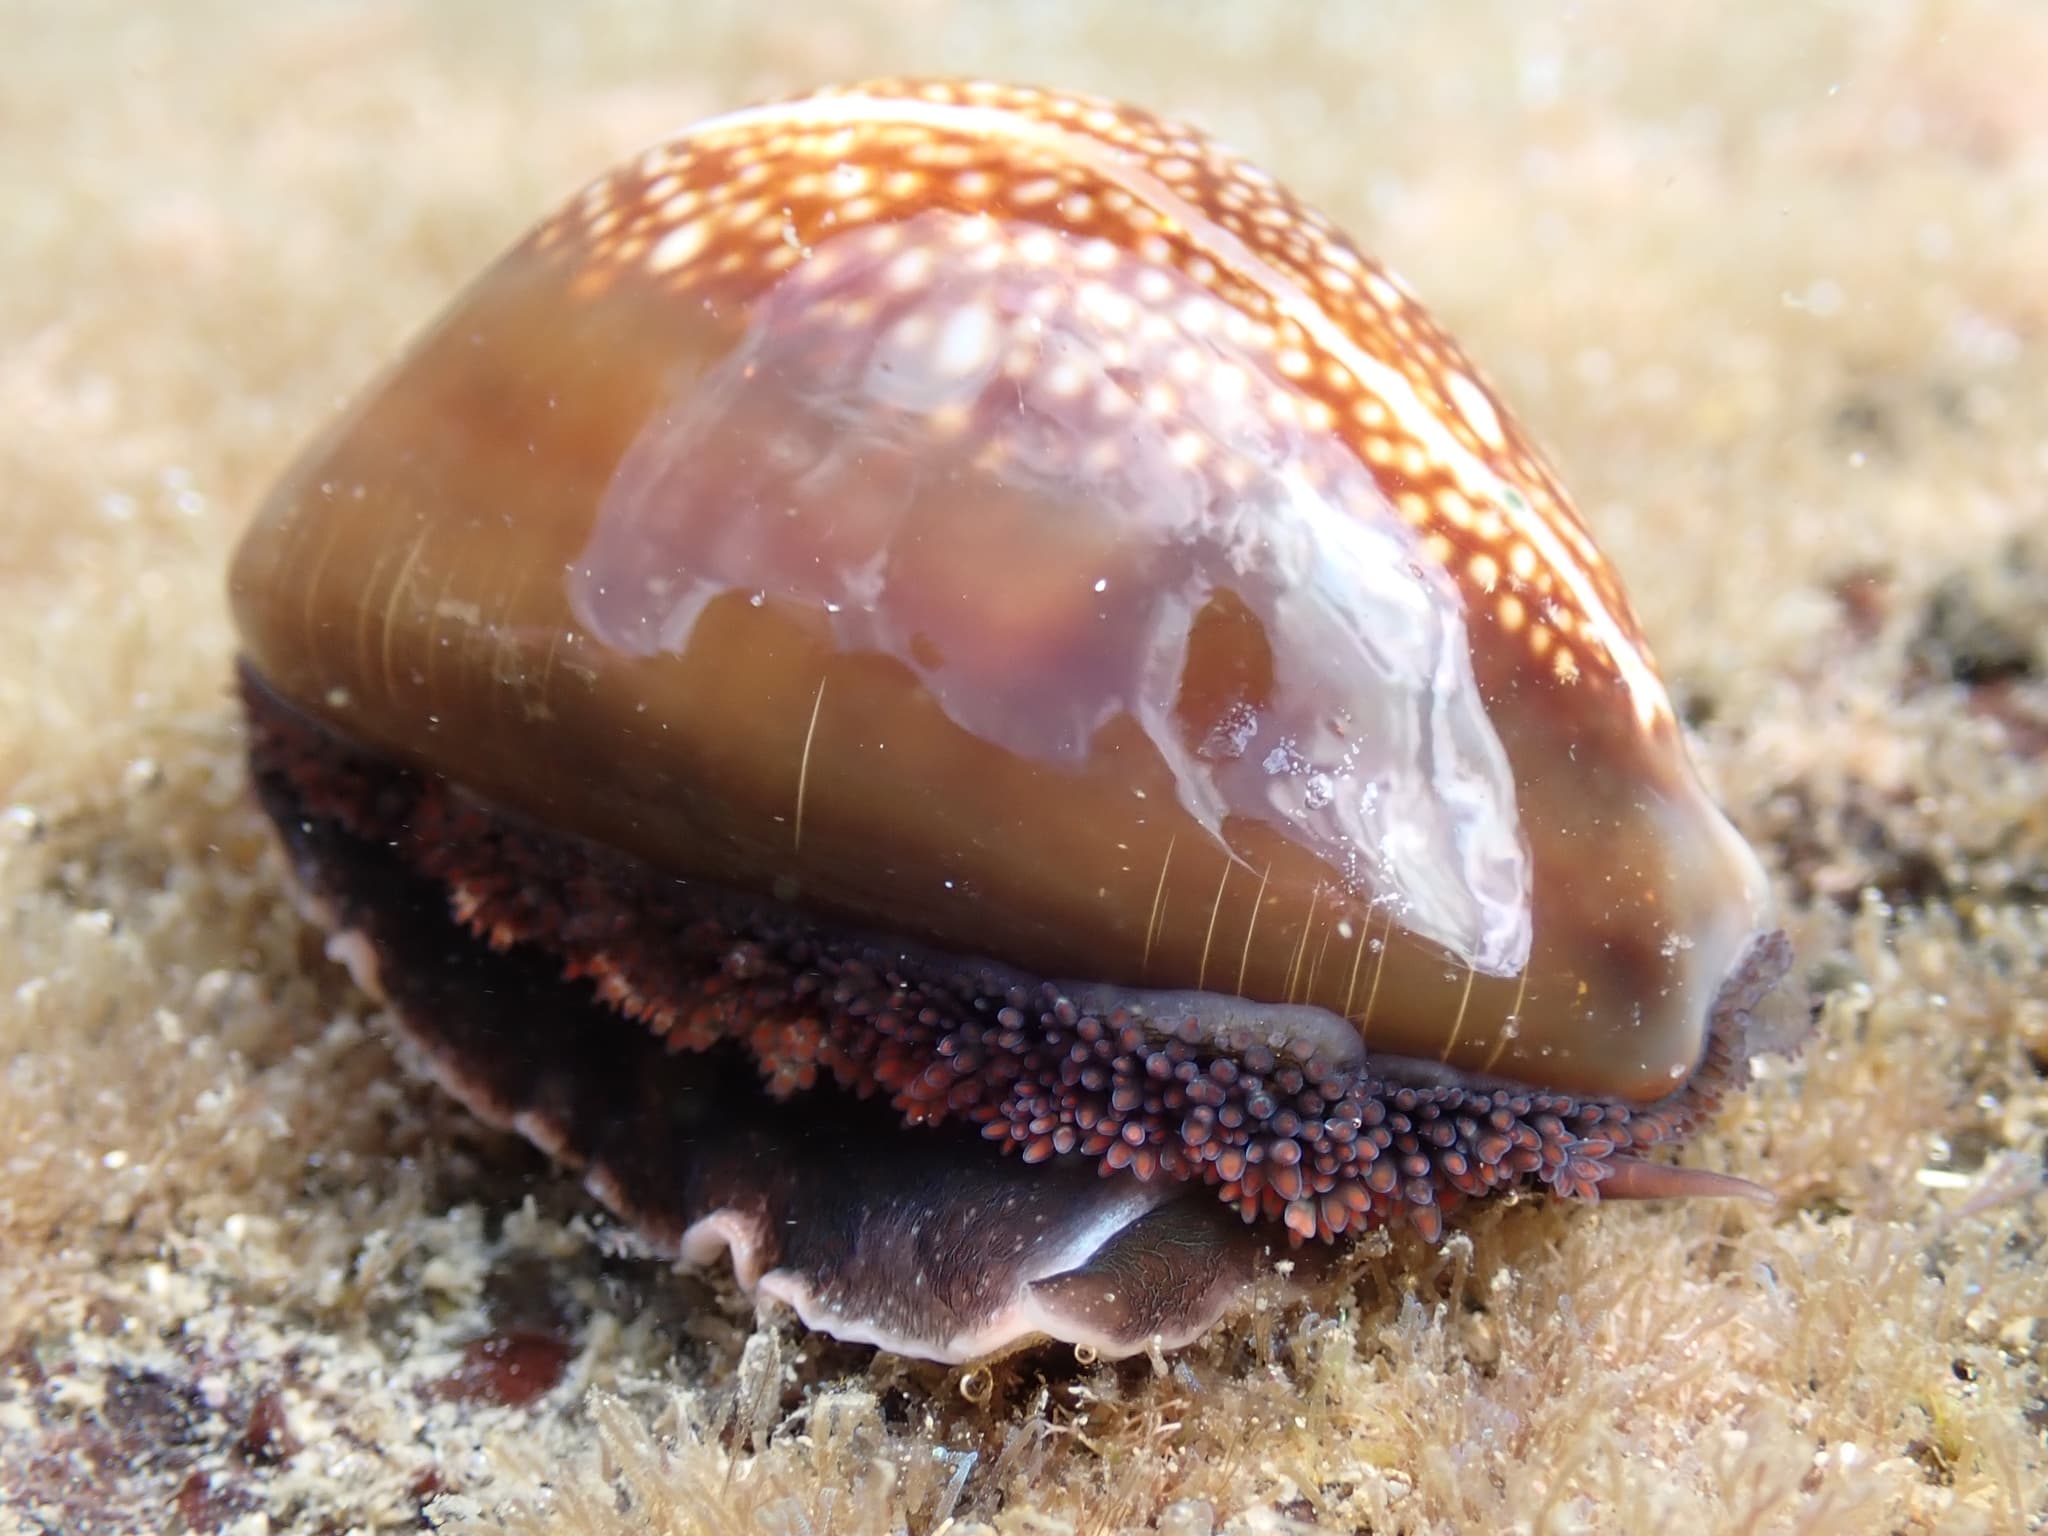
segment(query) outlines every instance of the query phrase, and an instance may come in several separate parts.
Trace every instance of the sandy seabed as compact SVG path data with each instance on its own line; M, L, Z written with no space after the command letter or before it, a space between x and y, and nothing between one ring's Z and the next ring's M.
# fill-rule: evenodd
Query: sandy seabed
M0 4L0 1393L0 1531L911 1532L1989 1532L2041 1528L2048 1505L2048 1201L2041 1175L2048 1086L2048 11L2028 0L1684 3L862 3ZM1320 1307L1274 1309L1174 1358L1110 1368L1038 1355L969 1380L806 1337L709 1279L639 1259L572 1182L416 1084L284 899L283 869L245 792L221 578L237 527L298 442L519 229L615 158L708 111L832 78L907 72L988 73L1123 96L1204 123L1320 203L1413 281L1546 442L1633 593L1720 793L1774 868L1819 1029L1686 1155L1768 1184L1781 1203L1498 1209L1440 1247L1378 1246Z

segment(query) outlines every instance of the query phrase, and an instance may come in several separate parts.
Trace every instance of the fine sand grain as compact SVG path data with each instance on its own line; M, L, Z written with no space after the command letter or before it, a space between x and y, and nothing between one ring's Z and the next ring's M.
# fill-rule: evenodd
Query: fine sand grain
M1220 0L854 0L384 4L0 0L0 1354L0 1531L956 1532L1979 1532L2038 1528L2048 1505L2048 1200L2041 1180L2048 1051L2048 12L2032 0L1225 4ZM642 1260L571 1182L418 1085L285 900L281 866L245 793L221 578L234 533L296 444L521 227L610 161L703 112L839 76L970 71L1115 93L1203 122L1323 205L1410 278L1547 442L1632 591L1720 792L1773 867L1819 1010L1818 1033L1686 1155L1770 1185L1781 1202L1503 1209L1437 1248L1379 1248L1320 1310L1276 1311L1170 1360L1111 1369L1043 1355L963 1378L808 1339L708 1280Z

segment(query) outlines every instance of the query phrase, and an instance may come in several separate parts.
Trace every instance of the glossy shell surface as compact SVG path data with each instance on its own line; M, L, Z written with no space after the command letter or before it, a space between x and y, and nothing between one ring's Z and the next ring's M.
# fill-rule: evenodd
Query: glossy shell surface
M1176 1017L1191 1051L1252 1020L1318 1046L1324 1066L1397 1063L1396 1080L1654 1106L1682 1094L1710 1051L1719 1002L1771 923L1761 866L1703 789L1620 584L1531 440L1405 286L1267 176L1193 130L1092 99L974 83L881 82L737 112L699 125L593 184L492 267L283 479L237 553L231 582L248 673L317 733L441 781L497 816L630 859L637 868L992 969L995 996L1046 982L1089 1014ZM622 971L611 998L666 1025L689 1007Z

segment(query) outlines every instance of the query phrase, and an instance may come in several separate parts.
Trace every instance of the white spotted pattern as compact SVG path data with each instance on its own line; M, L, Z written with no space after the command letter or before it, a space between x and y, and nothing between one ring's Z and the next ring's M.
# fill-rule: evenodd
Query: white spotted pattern
M597 183L534 235L535 246L572 262L571 292L588 301L644 280L713 308L746 305L787 273L816 282L832 273L835 246L861 231L864 263L928 209L964 214L944 249L909 242L881 270L901 294L929 282L939 260L978 274L1054 269L1099 275L1077 289L1092 324L1126 342L1147 373L1136 406L1170 419L1192 396L1227 400L1254 382L1216 368L1212 335L1264 360L1257 393L1276 423L1341 435L1497 634L1561 687L1601 679L1619 684L1644 732L1669 730L1672 707L1616 580L1541 454L1404 285L1266 175L1194 131L1104 101L980 82L889 81L855 86L712 118ZM923 373L937 378L1001 366L1055 395L1083 386L979 305L893 335L892 345L924 349ZM833 318L846 326L870 322L876 306L851 302ZM1130 402L1101 401L1105 424ZM1044 287L1041 302L1061 303L1061 289Z

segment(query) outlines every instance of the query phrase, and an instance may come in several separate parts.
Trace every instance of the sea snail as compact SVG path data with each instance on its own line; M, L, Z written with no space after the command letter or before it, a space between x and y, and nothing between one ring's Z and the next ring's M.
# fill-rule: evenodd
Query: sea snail
M1652 1160L1745 1079L1752 1009L1789 963L1758 859L1703 790L1627 599L1538 450L1405 286L1267 176L1193 130L1099 100L990 84L886 81L714 117L593 183L492 266L284 476L237 550L231 577L255 784L332 945L456 1097L560 1157L659 1250L702 1262L728 1247L739 1279L834 1335L951 1361L1050 1336L1111 1354L1185 1342L1214 1322L1264 1264L1400 1221L1433 1236L1461 1205L1513 1189L1651 1196L1747 1187Z

